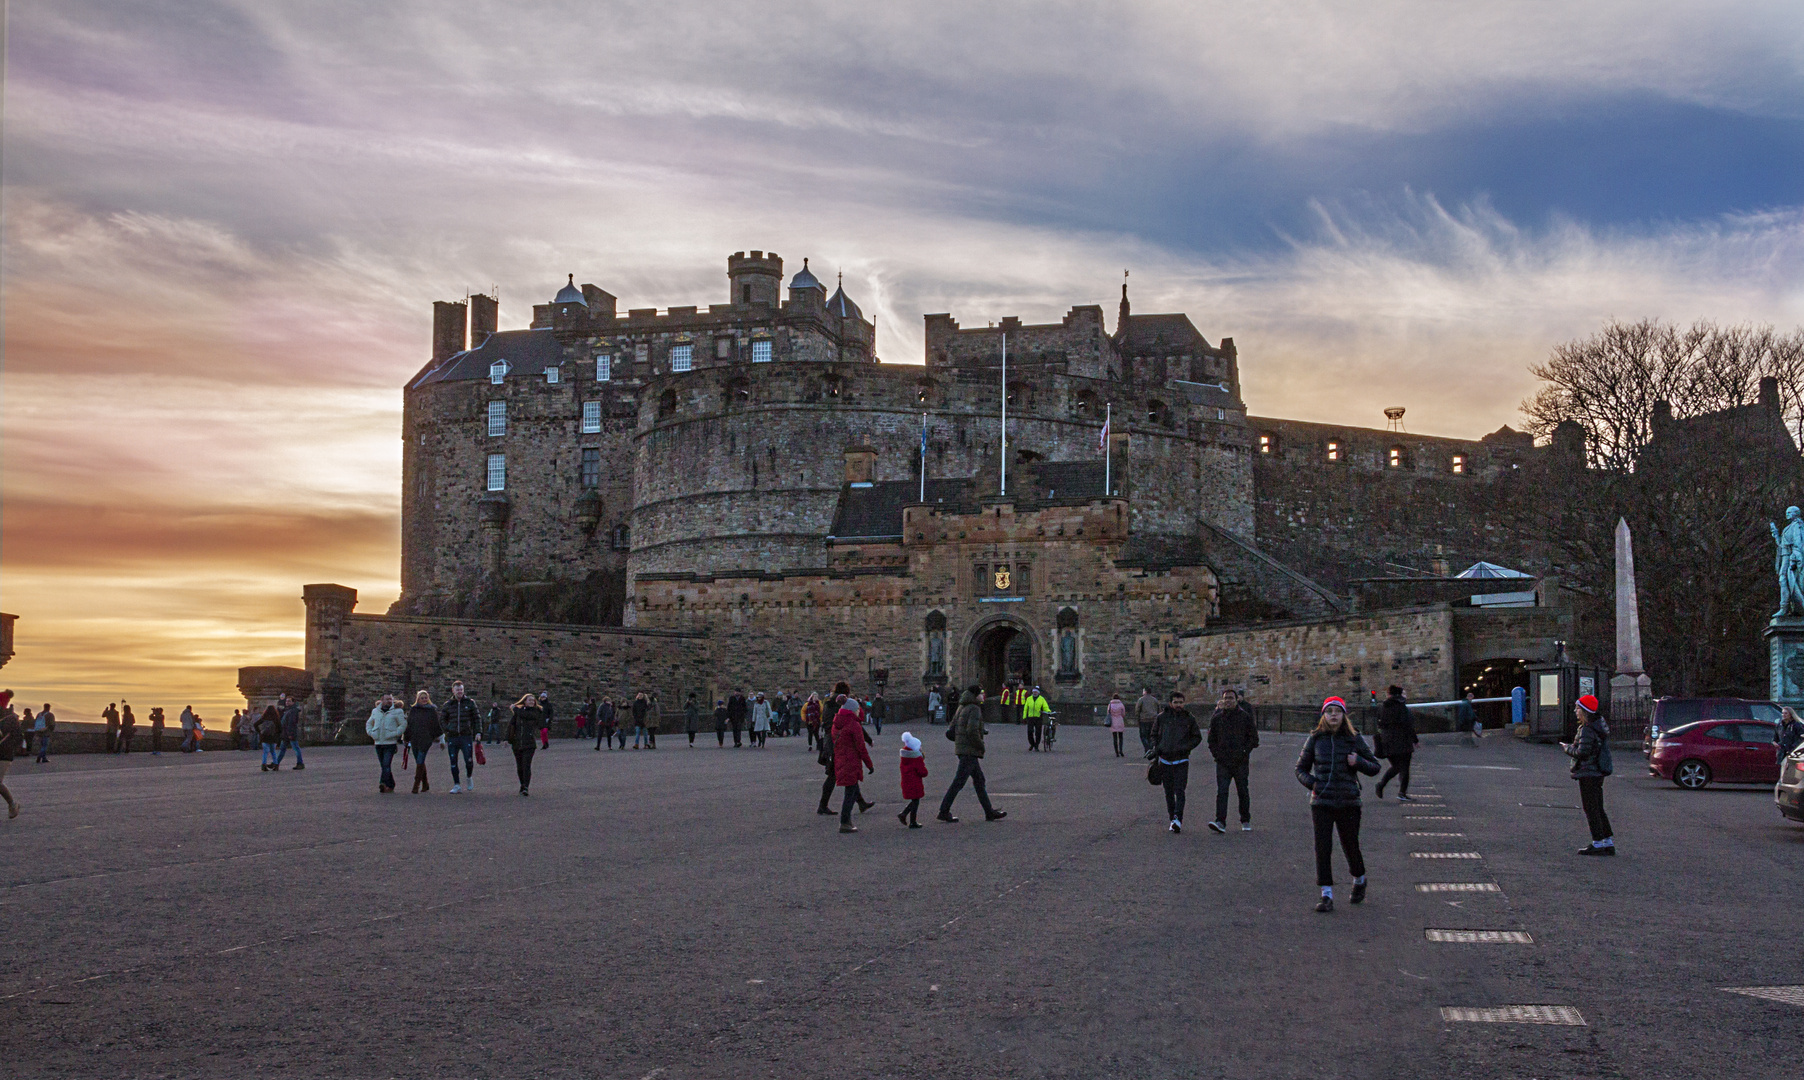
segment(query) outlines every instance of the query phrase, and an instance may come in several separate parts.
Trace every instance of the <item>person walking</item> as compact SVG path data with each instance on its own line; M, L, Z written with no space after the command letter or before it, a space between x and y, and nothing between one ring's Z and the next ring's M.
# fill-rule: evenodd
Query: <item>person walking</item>
M1111 733L1114 753L1115 757L1124 757L1124 739L1127 708L1118 693L1112 693L1107 706L1108 727Z
M129 754L136 730L137 720L129 703L121 701L121 720L119 750L120 754Z
M405 731L405 740L411 751L415 764L415 769L412 793L416 794L430 791L427 767L427 758L432 746L439 738L442 732L438 709L431 701L428 690L421 689L416 694L415 702L407 711Z
M151 752L153 756L161 756L165 727L165 715L162 707L153 707L150 714ZM246 723L250 724L247 710Z
M640 749L642 743L646 743L646 748L650 748L649 742L646 731L646 720L649 713L650 705L646 694L642 691L635 695L631 708L635 732L634 750Z
M464 684L455 680L451 689L451 698L441 710L440 727L449 756L453 783L451 793L456 794L466 790L473 791L475 763L473 753L474 746L481 738L481 721L475 702L466 696ZM466 781L460 786L458 757L461 752Z
M981 767L981 760L985 754L985 739L987 728L983 721L984 693L978 685L972 685L962 695L959 707L949 730L955 744L955 753L959 763L954 779L943 797L937 820L947 823L957 823L960 819L951 814L953 803L967 781L971 783L988 822L1007 817L1006 812L995 810L989 799L985 777Z
M195 717L191 706L186 706L180 715L179 720L183 734L178 748L181 753L190 753L194 751L195 747L194 731Z
M282 728L282 745L277 754L276 763L278 770L284 753L290 746L294 750L296 761L293 770L299 771L305 768L301 747L301 719L299 705L292 696L284 695L281 718ZM199 740L196 738L197 750Z
M609 729L609 723L612 717L612 700L604 697L595 703L593 720L595 737L594 750L598 752L602 749L604 740L608 743L611 749L612 739Z
M874 772L874 764L866 747L867 738L858 712L849 697L835 715L832 730L836 784L845 789L840 814L840 833L852 833L858 830L851 822L852 807L856 803L862 813L874 804L863 799L859 785L866 772Z
M102 712L102 716L105 722L105 737L104 741L105 753L110 754L116 753L117 749L120 725L120 717L115 703L110 703Z
M1385 701L1381 704L1378 724L1379 740L1379 755L1389 761L1389 768L1379 779L1375 788L1376 797L1382 801L1385 787L1394 777L1397 781L1399 802L1414 802L1408 794L1411 762L1415 748L1420 741L1402 687L1391 685Z
M1040 687L1036 685L1023 698L1021 708L1023 718L1027 726L1029 751L1041 750L1044 719L1051 710L1050 704L1043 695Z
M808 735L808 745L811 749L820 741L823 707L818 693L811 692L802 709L802 719Z
M727 702L723 699L717 699L713 714L714 730L717 737L717 746L724 748L725 738L728 721L728 709Z
M919 805L924 796L924 780L928 773L920 739L905 731L901 737L902 747L900 754L900 776L902 797L909 800L903 810L897 815L900 822L912 829L919 829L918 812Z
M392 693L385 693L374 705L366 723L366 732L374 743L380 768L379 793L393 793L396 784L392 771L392 764L399 745L407 732L407 713L399 705Z
M1616 851L1611 824L1605 811L1602 788L1603 780L1613 772L1613 760L1608 743L1609 725L1601 714L1598 700L1594 695L1586 694L1579 697L1573 709L1579 727L1573 742L1561 744L1561 749L1573 759L1570 774L1579 784L1582 805L1586 816L1592 839L1587 847L1579 849L1579 854L1591 856L1614 856Z
M1189 760L1191 753L1203 742L1204 736L1195 718L1185 707L1185 695L1173 691L1167 705L1154 721L1152 736L1155 748L1155 756L1165 794L1169 820L1168 832L1182 833L1182 820L1185 807Z
M553 706L547 691L541 691L537 700L542 713L542 726L539 733L540 743L540 749L549 749L549 740L550 730L553 719Z
M822 733L816 744L817 750L817 761L826 771L821 791L817 813L821 815L831 815L830 800L836 785L836 770L834 741L830 727Z
M532 759L538 747L538 736L544 722L543 712L539 700L529 692L521 697L514 705L507 733L507 740L515 756L520 795L526 798L529 794Z
M580 740L586 740L589 726L595 716L597 707L596 703L593 699L582 702L575 717L575 737Z
M503 733L504 710L498 701L492 701L486 716L485 741L493 743L500 743Z
M1162 710L1160 704L1152 694L1150 688L1146 687L1136 703L1135 714L1144 755L1149 758L1153 757L1154 749L1152 727Z
M0 691L0 797L5 800L9 820L17 817L20 812L19 804L4 782L16 754L24 751L24 736L21 724L11 705L12 691Z
M688 746L693 749L699 728L700 718L700 712L696 692L691 692L688 696L684 709L685 728L688 739Z
M939 686L930 688L927 696L926 709L929 725L944 723L944 700Z
M33 729L37 736L37 750L36 763L48 763L49 752L56 725L56 718L52 710L51 703L45 702L37 715ZM26 714L29 718L29 709Z
M1785 760L1800 744L1804 744L1804 722L1791 707L1787 706L1782 709L1780 722L1775 731L1774 738L1777 761L1782 768Z
M282 731L281 713L276 703L267 706L256 722L255 729L259 739L262 752L260 772L276 771Z
M867 714L875 729L875 734L880 736L882 732L883 721L887 718L888 703L879 690L868 704Z
M751 706L751 745L761 748L765 747L771 725L772 707L763 692L755 693Z
M748 703L743 691L736 689L727 699L728 717L735 748L741 747L742 740L741 735L748 713Z
M1458 728L1463 732L1469 734L1472 743L1475 747L1483 736L1483 725L1477 714L1473 701L1474 695L1469 690L1460 700L1456 707Z
M1332 849L1336 831L1354 881L1350 900L1358 905L1366 895L1365 865L1359 843L1361 815L1361 788L1358 775L1377 775L1381 768L1364 739L1354 730L1343 698L1332 696L1325 699L1316 729L1307 737L1296 764L1298 781L1310 790L1318 884L1322 894L1315 911L1326 914L1333 911Z
M1230 688L1222 690L1210 723L1208 747L1216 766L1217 793L1214 817L1208 827L1217 834L1225 834L1228 801L1231 784L1237 787L1239 817L1242 831L1251 831L1248 782L1251 751L1259 746L1259 737L1253 713L1240 699L1237 691Z

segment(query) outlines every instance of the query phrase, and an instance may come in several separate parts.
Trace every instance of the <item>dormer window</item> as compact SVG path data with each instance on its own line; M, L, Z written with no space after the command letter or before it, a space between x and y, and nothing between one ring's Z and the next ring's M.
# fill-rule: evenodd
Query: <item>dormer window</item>
M768 339L758 339L751 342L751 360L755 363L766 363L772 361L772 342Z
M674 374L692 371L693 359L693 346L689 344L673 345L670 351L670 369Z
M491 363L489 372L491 384L501 385L509 369L508 363L503 359Z
M558 366L550 366L545 369L545 375L547 384L555 385L560 383L561 379L561 368Z
M612 359L611 354L600 354L595 357L595 379L599 382L611 381Z

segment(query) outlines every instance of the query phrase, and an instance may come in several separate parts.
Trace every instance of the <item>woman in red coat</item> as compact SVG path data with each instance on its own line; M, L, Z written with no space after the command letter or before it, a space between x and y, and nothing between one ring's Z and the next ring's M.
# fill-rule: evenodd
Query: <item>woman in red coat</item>
M851 808L856 801L861 812L867 810L874 804L863 799L859 789L859 783L867 771L874 772L874 764L866 747L866 736L855 707L848 697L835 715L832 726L834 745L835 777L837 785L846 789L841 811L840 833L857 832L851 821Z
M910 800L902 812L898 814L899 821L911 828L921 828L918 822L918 806L924 795L924 779L928 774L921 748L920 739L905 731L902 736L902 746L900 762L901 787L903 797Z

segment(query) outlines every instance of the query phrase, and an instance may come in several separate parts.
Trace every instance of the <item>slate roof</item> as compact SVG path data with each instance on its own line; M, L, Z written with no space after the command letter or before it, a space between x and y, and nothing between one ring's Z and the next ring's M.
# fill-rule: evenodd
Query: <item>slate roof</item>
M413 381L409 388L445 381L488 379L490 366L495 360L506 360L509 366L508 376L542 375L546 367L560 365L564 360L563 351L553 330L548 328L494 332L477 348L455 354L436 367L425 371Z
M902 535L902 512L905 507L920 503L920 482L916 480L878 481L867 487L845 486L842 490L830 535L839 540L862 539L899 539ZM926 483L927 503L962 505L969 488L969 481L962 479L930 480Z
M1213 349L1191 322L1186 313L1129 315L1124 329L1120 331L1120 347L1131 353L1163 352L1168 350L1193 346L1212 354Z
M821 282L812 274L808 266L808 259L804 258L804 268L795 274L789 285L789 289L815 288L824 293L825 289Z
M552 304L558 304L575 303L587 308L587 301L580 288L576 287L571 273L567 285L559 290L553 299Z
M827 311L843 318L862 318L862 313L858 306L846 296L842 283L827 303Z

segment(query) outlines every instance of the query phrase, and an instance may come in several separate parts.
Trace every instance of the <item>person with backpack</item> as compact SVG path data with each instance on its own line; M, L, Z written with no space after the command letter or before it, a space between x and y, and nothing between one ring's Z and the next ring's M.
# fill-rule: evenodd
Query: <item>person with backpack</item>
M1602 781L1613 772L1613 760L1608 743L1609 726L1601 714L1598 698L1587 693L1576 701L1573 713L1580 726L1572 743L1561 743L1561 748L1573 761L1570 774L1579 784L1581 799L1592 839L1587 847L1579 849L1579 854L1590 856L1615 856L1616 850L1611 825L1604 807Z
M862 813L875 803L863 799L859 785L866 772L874 772L874 764L866 747L869 737L865 732L858 711L848 696L835 715L832 730L836 784L845 789L840 815L840 833L854 833L858 830L851 822L851 812L855 802Z
M1403 802L1413 802L1408 793L1411 762L1416 745L1420 742L1401 687L1391 685L1386 700L1381 704L1378 726L1380 742L1379 755L1389 760L1390 766L1376 784L1375 793L1378 799L1383 800L1385 786L1395 777L1398 782L1398 799Z
M412 793L417 794L430 791L427 763L428 752L441 735L439 709L432 703L428 690L421 689L416 694L415 702L407 711L405 738L414 758L415 769Z
M281 744L282 730L281 714L276 704L267 705L254 726L262 750L260 772L274 771L277 767L278 751Z
M984 692L975 683L964 692L952 723L947 727L947 736L954 744L959 764L953 780L943 797L937 820L946 823L957 823L960 819L951 814L953 803L968 779L984 811L986 821L997 821L1007 816L1006 812L994 809L988 796L986 779L980 761L985 755L985 739L987 728L983 721Z
M902 796L909 801L901 812L897 815L900 822L911 829L919 829L918 812L919 805L924 795L924 780L928 773L920 739L905 731L901 736L902 748L900 754L900 773Z
M380 766L379 793L393 793L396 784L392 771L392 764L399 745L407 731L407 712L400 707L393 694L385 694L375 704L366 723L366 732L373 741Z
M1204 740L1200 725L1185 707L1185 695L1173 691L1167 705L1154 721L1152 736L1155 748L1155 758L1165 795L1169 821L1168 832L1181 834L1190 755Z
M473 791L475 763L474 758L474 746L481 738L481 721L474 701L466 696L462 680L452 683L450 699L441 710L439 724L450 759L450 765L453 781L451 792L455 794L466 790ZM458 764L461 751L467 779L461 787Z
M1219 696L1208 733L1208 747L1216 766L1217 794L1214 818L1209 823L1209 829L1218 834L1225 834L1230 785L1237 786L1239 818L1242 832L1251 831L1248 785L1250 753L1261 744L1253 714L1233 688L1224 688Z
M507 733L507 740L513 751L515 757L521 797L528 797L531 778L531 765L533 756L537 748L537 736L543 721L543 713L538 700L529 692L521 697L514 705Z
M1336 831L1354 881L1350 899L1354 905L1363 902L1367 889L1365 866L1359 842L1362 807L1359 774L1377 775L1381 767L1366 742L1353 728L1344 699L1336 695L1324 700L1318 725L1305 741L1295 767L1298 781L1310 790L1318 884L1322 894L1315 910L1320 913L1333 912L1332 850Z

